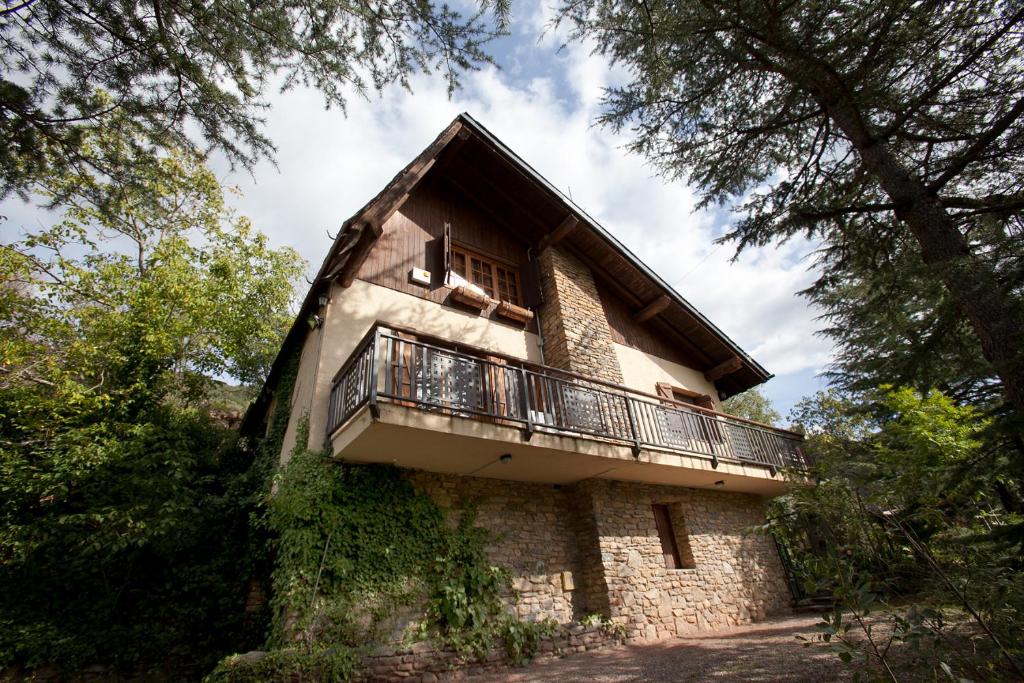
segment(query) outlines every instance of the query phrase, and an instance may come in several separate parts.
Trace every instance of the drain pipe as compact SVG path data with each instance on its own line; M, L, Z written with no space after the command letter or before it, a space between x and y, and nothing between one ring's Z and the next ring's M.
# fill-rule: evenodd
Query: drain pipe
M546 365L544 351L544 339L542 330L541 317L539 306L532 307L537 325L538 349L540 357L540 361L541 365ZM535 271L536 277L536 284L537 288L540 293L540 299L543 300L544 298L541 279L539 271ZM528 263L534 263L535 259L532 258L533 248L530 246L527 250L527 257Z

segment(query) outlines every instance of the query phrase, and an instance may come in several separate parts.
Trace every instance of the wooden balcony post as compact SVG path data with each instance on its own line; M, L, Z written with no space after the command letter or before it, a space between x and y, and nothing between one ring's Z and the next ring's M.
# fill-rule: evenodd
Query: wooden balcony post
M369 357L369 370L370 376L368 406L371 414L374 419L379 418L378 393L378 369L377 364L378 350L380 339L380 329L378 325L374 330Z
M530 441L534 431L534 427L532 413L532 404L528 378L526 371L523 367L518 367L518 373L522 386L522 402L524 409L524 415L526 422L524 437L525 441Z
M641 450L641 441L638 429L636 416L634 412L633 401L628 395L622 395L626 404L630 430L633 440L633 449L634 456L639 457Z

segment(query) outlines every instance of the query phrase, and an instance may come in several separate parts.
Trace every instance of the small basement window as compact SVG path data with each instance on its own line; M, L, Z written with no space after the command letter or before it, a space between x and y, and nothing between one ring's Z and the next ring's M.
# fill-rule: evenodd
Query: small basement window
M664 558L665 564L668 569L685 569L696 568L685 527L678 510L672 510L676 507L665 504L653 504L652 508ZM678 541L676 531L678 526L682 543ZM679 524L673 524L673 517L677 518Z

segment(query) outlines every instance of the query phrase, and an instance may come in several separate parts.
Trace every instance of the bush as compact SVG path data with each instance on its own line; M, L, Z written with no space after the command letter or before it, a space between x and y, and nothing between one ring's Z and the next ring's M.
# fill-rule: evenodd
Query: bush
M223 654L260 635L261 628L245 621L246 586L253 573L260 541L252 536L248 521L256 499L249 467L251 458L237 446L235 433L217 427L201 412L165 406L150 410L145 420L129 423L103 421L66 426L40 446L0 448L0 600L0 668L52 665L67 673L92 664L126 672L157 668L179 672L180 677L197 678Z

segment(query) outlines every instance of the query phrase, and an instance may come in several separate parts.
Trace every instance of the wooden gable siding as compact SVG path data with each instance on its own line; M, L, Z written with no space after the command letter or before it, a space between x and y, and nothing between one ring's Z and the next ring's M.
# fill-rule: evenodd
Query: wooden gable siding
M449 186L434 179L428 179L410 195L409 199L384 223L383 232L356 276L365 281L440 303L447 301L449 290L444 287L443 256L444 223L451 223L453 242L513 266L522 267L527 258L526 247L511 235L509 227L498 223ZM409 273L412 268L425 268L432 273L430 288L410 282Z
M699 368L698 361L677 346L672 344L667 334L659 333L655 322L651 321L641 323L635 322L633 310L619 297L611 289L607 284L598 279L596 283L601 302L610 328L613 342L624 345L691 368Z

